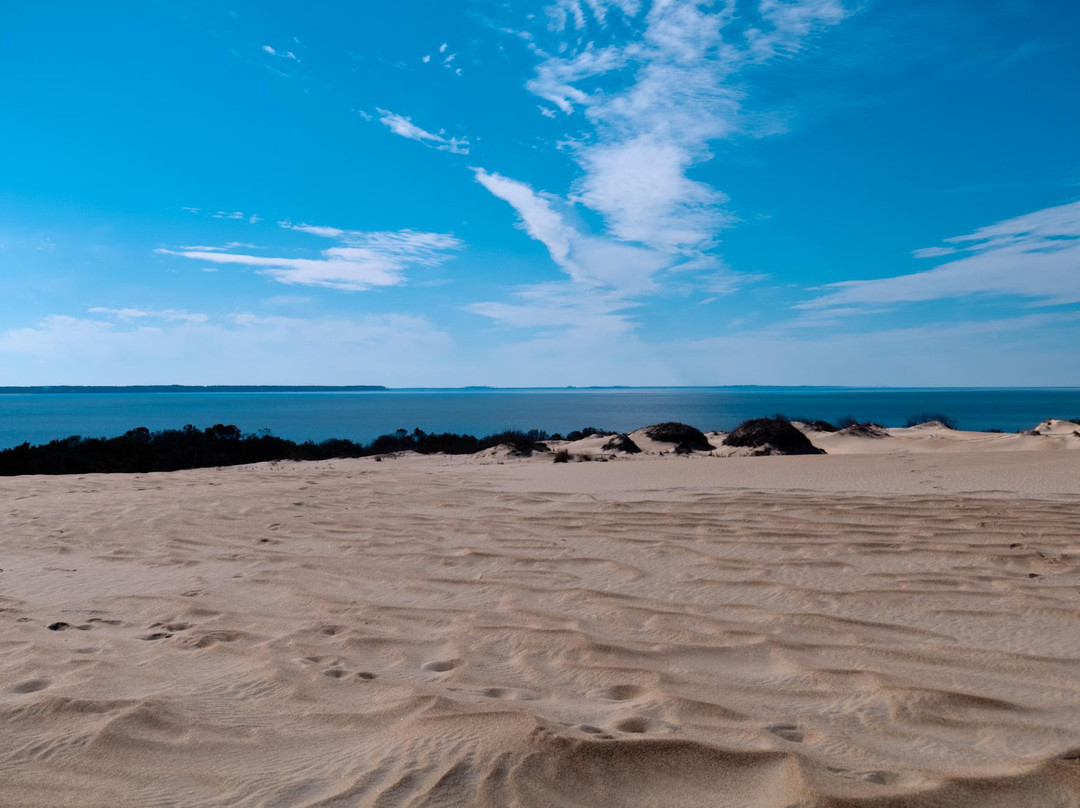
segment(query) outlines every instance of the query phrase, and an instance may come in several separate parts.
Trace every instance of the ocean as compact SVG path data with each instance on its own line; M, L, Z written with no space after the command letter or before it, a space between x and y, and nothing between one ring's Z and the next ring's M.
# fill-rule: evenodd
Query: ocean
M7 393L0 387L0 449L72 436L111 437L141 425L153 430L178 428L190 423L201 428L218 423L233 424L245 432L267 431L296 441L344 438L365 442L399 428L484 435L510 428L564 432L589 426L624 431L663 421L681 421L705 430L728 430L747 418L783 413L791 418L835 421L843 416L899 427L912 415L929 412L948 414L962 429L1015 431L1030 428L1047 417L1080 418L1080 388L1032 389L879 389L784 387L694 387L688 388L430 389L344 390L293 390L278 388L245 392L206 392L183 389L175 392L115 391L48 392L46 387Z

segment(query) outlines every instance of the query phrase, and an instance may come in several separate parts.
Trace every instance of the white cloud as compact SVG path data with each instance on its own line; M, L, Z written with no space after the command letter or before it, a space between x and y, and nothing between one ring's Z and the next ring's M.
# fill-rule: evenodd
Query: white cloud
M605 287L616 290L621 294L639 294L651 288L652 276L670 263L670 257L648 248L587 235L567 223L562 214L555 209L556 199L538 194L523 183L480 169L474 169L478 181L494 195L509 203L516 210L527 233L546 246L552 258L574 281L589 287Z
M263 45L261 49L264 52L272 56L293 61L299 61L298 57L291 51L280 51L269 45Z
M621 295L639 295L659 290L655 278L664 271L704 272L697 281L712 294L726 294L752 277L733 274L713 253L720 230L736 221L724 208L729 199L722 192L689 176L694 167L711 158L709 143L740 131L744 93L737 75L744 67L795 53L817 32L839 22L848 13L838 0L759 0L756 27L747 30L743 15L736 15L734 2L705 2L697 0L654 0L646 6L634 0L559 0L546 8L548 32L534 31L521 37L538 57L535 74L526 84L527 90L585 127L566 146L583 173L564 199L537 193L526 185L489 170L477 169L477 178L487 189L516 208L526 232L546 245L554 261L578 283L611 289ZM590 209L602 217L604 232L595 235L571 224L575 204ZM541 115L555 117L554 108L540 104ZM494 309L487 304L477 311L490 314Z
M405 270L415 266L435 267L448 260L452 252L461 248L462 242L452 235L408 230L388 232L365 232L285 222L280 222L283 228L338 241L340 246L322 250L319 258L276 257L216 250L158 249L158 253L180 256L213 264L228 264L255 267L258 272L286 284L318 286L349 291L359 291L373 288L400 285L406 282Z
M527 88L568 114L580 107L596 132L575 149L583 174L576 199L603 216L614 236L666 250L706 250L713 245L718 230L732 220L720 208L728 197L686 176L691 167L710 158L707 142L736 133L741 124L743 93L735 77L741 68L771 57L794 54L815 32L841 21L847 13L838 0L760 0L758 11L763 27L743 30L733 3L708 3L691 0L654 0L641 20L637 3L565 0L548 9L557 30L585 28L589 15L602 29L613 11L633 18L643 32L639 38L598 47L590 38L583 46L555 49L557 56L535 49L543 57Z
M546 246L553 260L562 267L569 262L570 241L575 232L565 224L561 216L553 209L551 201L537 194L527 185L481 169L474 169L476 178L492 194L509 203L520 215L524 228L529 235Z
M413 123L411 119L378 107L377 111L380 115L379 121L389 128L393 133L405 138L417 141L437 149L455 154L469 154L470 144L466 138L447 138L442 135L429 132Z
M962 256L927 271L880 279L846 281L829 285L827 294L798 305L802 309L843 308L854 312L873 305L919 302L976 295L1021 297L1045 304L1080 303L1080 201L1038 211L981 228L970 234L946 239L953 246L917 251L917 256L930 257L958 254Z
M208 316L204 314L189 312L185 310L170 309L160 310L129 308L92 307L88 309L89 313L110 315L120 321L127 321L148 319L170 321L181 321L191 323L207 322Z

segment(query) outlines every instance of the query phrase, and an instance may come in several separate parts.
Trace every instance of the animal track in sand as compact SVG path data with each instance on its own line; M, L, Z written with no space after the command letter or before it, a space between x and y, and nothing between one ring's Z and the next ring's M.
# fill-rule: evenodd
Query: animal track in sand
M620 721L614 725L615 729L621 732L635 734L640 734L645 733L649 730L651 723L649 719L643 716L631 716Z
M512 700L529 701L536 700L540 697L535 693L528 690L521 690L510 688L496 687L492 687L481 691L480 695L488 698L492 698L504 700Z
M146 634L140 635L136 638L145 641L153 641L170 638L174 635L170 632L152 632Z
M20 694L24 694L36 692L46 688L52 683L47 679L31 679L16 685L12 688L12 692Z
M168 632L178 632L183 631L189 628L191 624L184 622L173 622L167 623L157 622L150 625L148 628L152 629L161 628Z
M184 643L185 647L200 649L210 648L220 643L230 643L238 640L244 636L242 632L227 630L209 630L195 636L190 636L185 639Z
M893 772L883 770L861 771L857 771L828 766L827 770L832 773L845 777L871 783L882 785L887 785L895 782L898 776Z
M630 684L619 684L604 688L595 693L598 697L613 701L626 701L634 699L640 696L644 693L644 689L636 685Z
M451 659L449 660L438 660L425 663L421 666L423 670L431 672L440 673L448 672L459 667L462 663L462 659Z
M788 723L777 723L766 727L767 731L785 740L797 743L803 742L805 738L805 734L796 724Z

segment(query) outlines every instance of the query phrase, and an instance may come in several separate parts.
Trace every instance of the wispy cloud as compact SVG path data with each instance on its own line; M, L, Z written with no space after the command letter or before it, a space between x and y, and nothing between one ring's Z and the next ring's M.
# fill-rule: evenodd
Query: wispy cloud
M719 233L737 220L727 209L728 195L691 176L694 167L710 159L709 143L741 131L745 92L737 76L745 67L795 55L819 32L840 22L849 13L839 0L758 0L751 15L736 15L734 2L712 3L689 0L559 0L546 8L546 28L517 33L537 58L535 73L525 87L542 101L540 113L551 118L561 111L578 130L564 145L581 172L577 181L563 196L541 193L526 184L486 168L474 169L478 182L518 211L523 229L546 246L553 260L576 283L609 290L624 301L660 289L659 274L679 271L697 274L710 295L731 293L741 281L715 254ZM604 228L587 233L575 208L598 213ZM486 314L505 311L483 303L472 310Z
M644 12L637 2L594 0L584 3L573 0L549 8L552 29L561 41L551 54L537 46L533 48L541 59L528 89L569 115L581 110L593 131L573 151L584 173L571 198L602 215L612 236L670 252L705 251L714 246L717 232L734 220L723 208L728 199L723 193L687 176L692 167L711 158L707 143L739 132L744 94L736 75L745 66L796 54L815 33L841 21L848 13L838 0L759 0L753 26L735 14L734 3L711 4L692 0L655 0ZM600 45L594 37L567 48L591 24L603 30L615 14L628 18L641 35Z
M798 306L804 309L843 308L854 313L868 306L917 302L974 296L1015 296L1046 304L1080 303L1080 201L1037 211L981 228L972 233L947 239L947 246L926 248L915 253L920 258L961 256L930 270L887 278L846 281L826 286L827 293Z
M470 142L465 138L446 137L442 134L438 134L430 132L413 123L409 117L403 116L378 107L379 121L396 134L402 137L420 142L437 149L455 154L469 154Z
M120 321L149 320L180 321L190 323L199 323L208 321L208 316L201 313L195 313L184 310L172 309L157 310L151 309L124 308L93 307L88 309L88 313L109 315Z
M299 61L298 57L291 51L284 51L278 50L269 45L263 45L261 49L264 52L272 56L293 61Z
M279 226L289 230L334 240L340 245L320 251L318 258L268 256L224 250L158 249L158 253L179 256L212 264L228 264L253 267L260 273L284 284L316 286L349 291L360 291L378 287L397 286L407 282L406 270L412 267L436 267L448 260L452 254L463 246L461 241L452 235L408 230L381 232L366 232L280 221Z

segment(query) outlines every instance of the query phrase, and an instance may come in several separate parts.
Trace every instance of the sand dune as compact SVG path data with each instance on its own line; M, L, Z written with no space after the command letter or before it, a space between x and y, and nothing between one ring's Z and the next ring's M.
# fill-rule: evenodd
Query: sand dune
M665 457L560 465L535 459L404 457L138 475L0 479L0 728L0 804L11 806L731 806L770 808L845 806L1076 806L1080 796L1080 453L1024 451L759 458Z

